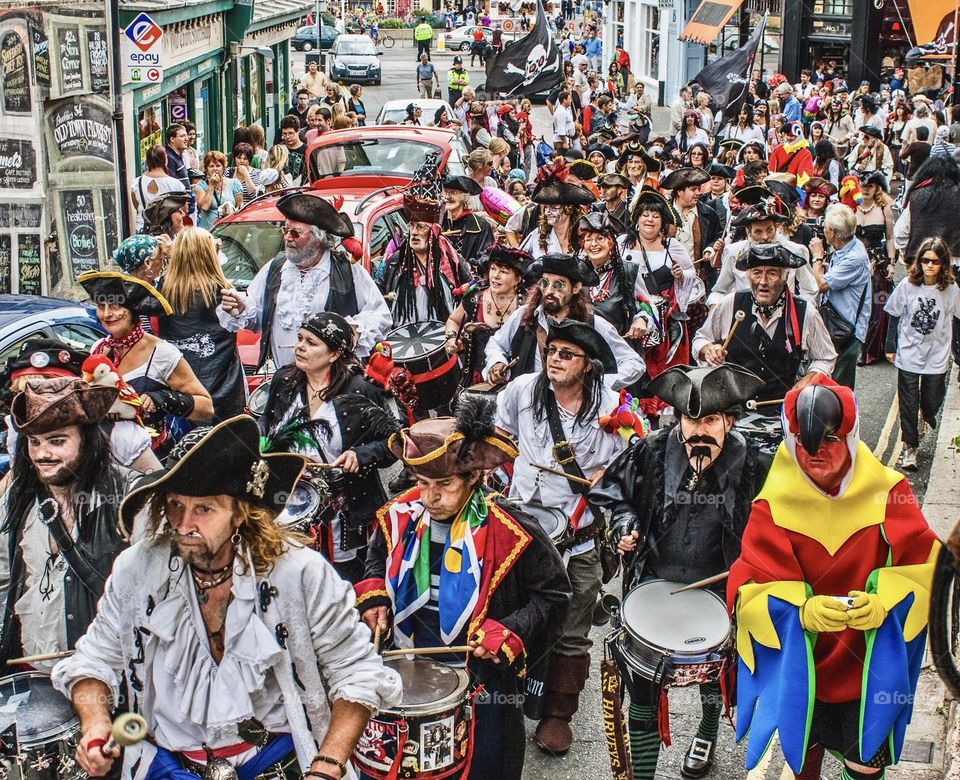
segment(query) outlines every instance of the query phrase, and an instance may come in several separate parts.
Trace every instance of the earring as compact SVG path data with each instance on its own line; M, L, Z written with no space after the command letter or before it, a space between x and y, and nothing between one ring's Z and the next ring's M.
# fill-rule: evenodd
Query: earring
M234 532L231 538L231 542L235 549L239 549L242 543L242 538L240 534L238 529L234 531Z

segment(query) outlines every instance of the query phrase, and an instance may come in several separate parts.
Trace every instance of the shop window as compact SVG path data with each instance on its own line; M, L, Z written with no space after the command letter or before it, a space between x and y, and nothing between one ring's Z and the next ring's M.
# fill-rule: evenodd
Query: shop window
M256 54L248 56L249 65L250 125L255 124L262 121L262 113L260 83L260 56Z
M138 111L139 160L142 173L146 170L144 163L147 151L154 146L163 144L163 127L162 104L158 102L144 106Z
M207 118L211 97L211 79L207 78L201 81L195 88L194 95L194 112L193 121L197 131L195 147L201 158L209 149L207 142Z
M187 87L182 87L171 92L168 98L168 102L169 118L171 123L177 122L181 122L190 118L188 114L188 108Z
M659 8L654 6L643 6L643 30L645 59L644 66L644 76L652 80L659 80L660 38L660 15Z
M852 16L853 12L853 0L814 0L813 7L813 14L818 15L843 16Z

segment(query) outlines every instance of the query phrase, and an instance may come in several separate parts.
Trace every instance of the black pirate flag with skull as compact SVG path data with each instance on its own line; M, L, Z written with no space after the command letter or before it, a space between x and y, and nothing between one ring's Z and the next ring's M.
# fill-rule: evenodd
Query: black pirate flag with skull
M487 59L485 91L494 95L498 94L514 97L528 96L555 88L562 81L562 58L561 53L553 38L542 4L539 0L536 23L530 32L522 38L509 44L501 52Z

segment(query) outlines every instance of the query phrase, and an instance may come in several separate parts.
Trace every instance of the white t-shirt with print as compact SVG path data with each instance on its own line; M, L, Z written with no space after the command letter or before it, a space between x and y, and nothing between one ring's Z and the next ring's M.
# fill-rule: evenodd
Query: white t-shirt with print
M895 362L896 368L919 374L940 374L946 372L950 352L953 318L960 315L960 290L954 283L941 291L934 285L914 285L905 279L895 287L884 308L889 315L900 318L898 330L898 344Z

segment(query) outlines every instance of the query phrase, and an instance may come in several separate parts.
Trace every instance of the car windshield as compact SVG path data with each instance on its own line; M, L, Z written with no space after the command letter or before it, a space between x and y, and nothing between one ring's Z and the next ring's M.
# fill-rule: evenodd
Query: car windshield
M362 140L347 141L323 146L313 150L310 157L310 181L346 173L359 174L393 174L410 178L431 154L442 155L442 150L437 146L418 140L366 138ZM453 175L463 175L462 164L448 165L446 172Z
M376 55L376 50L371 39L356 39L358 40L340 41L337 45L337 55Z

